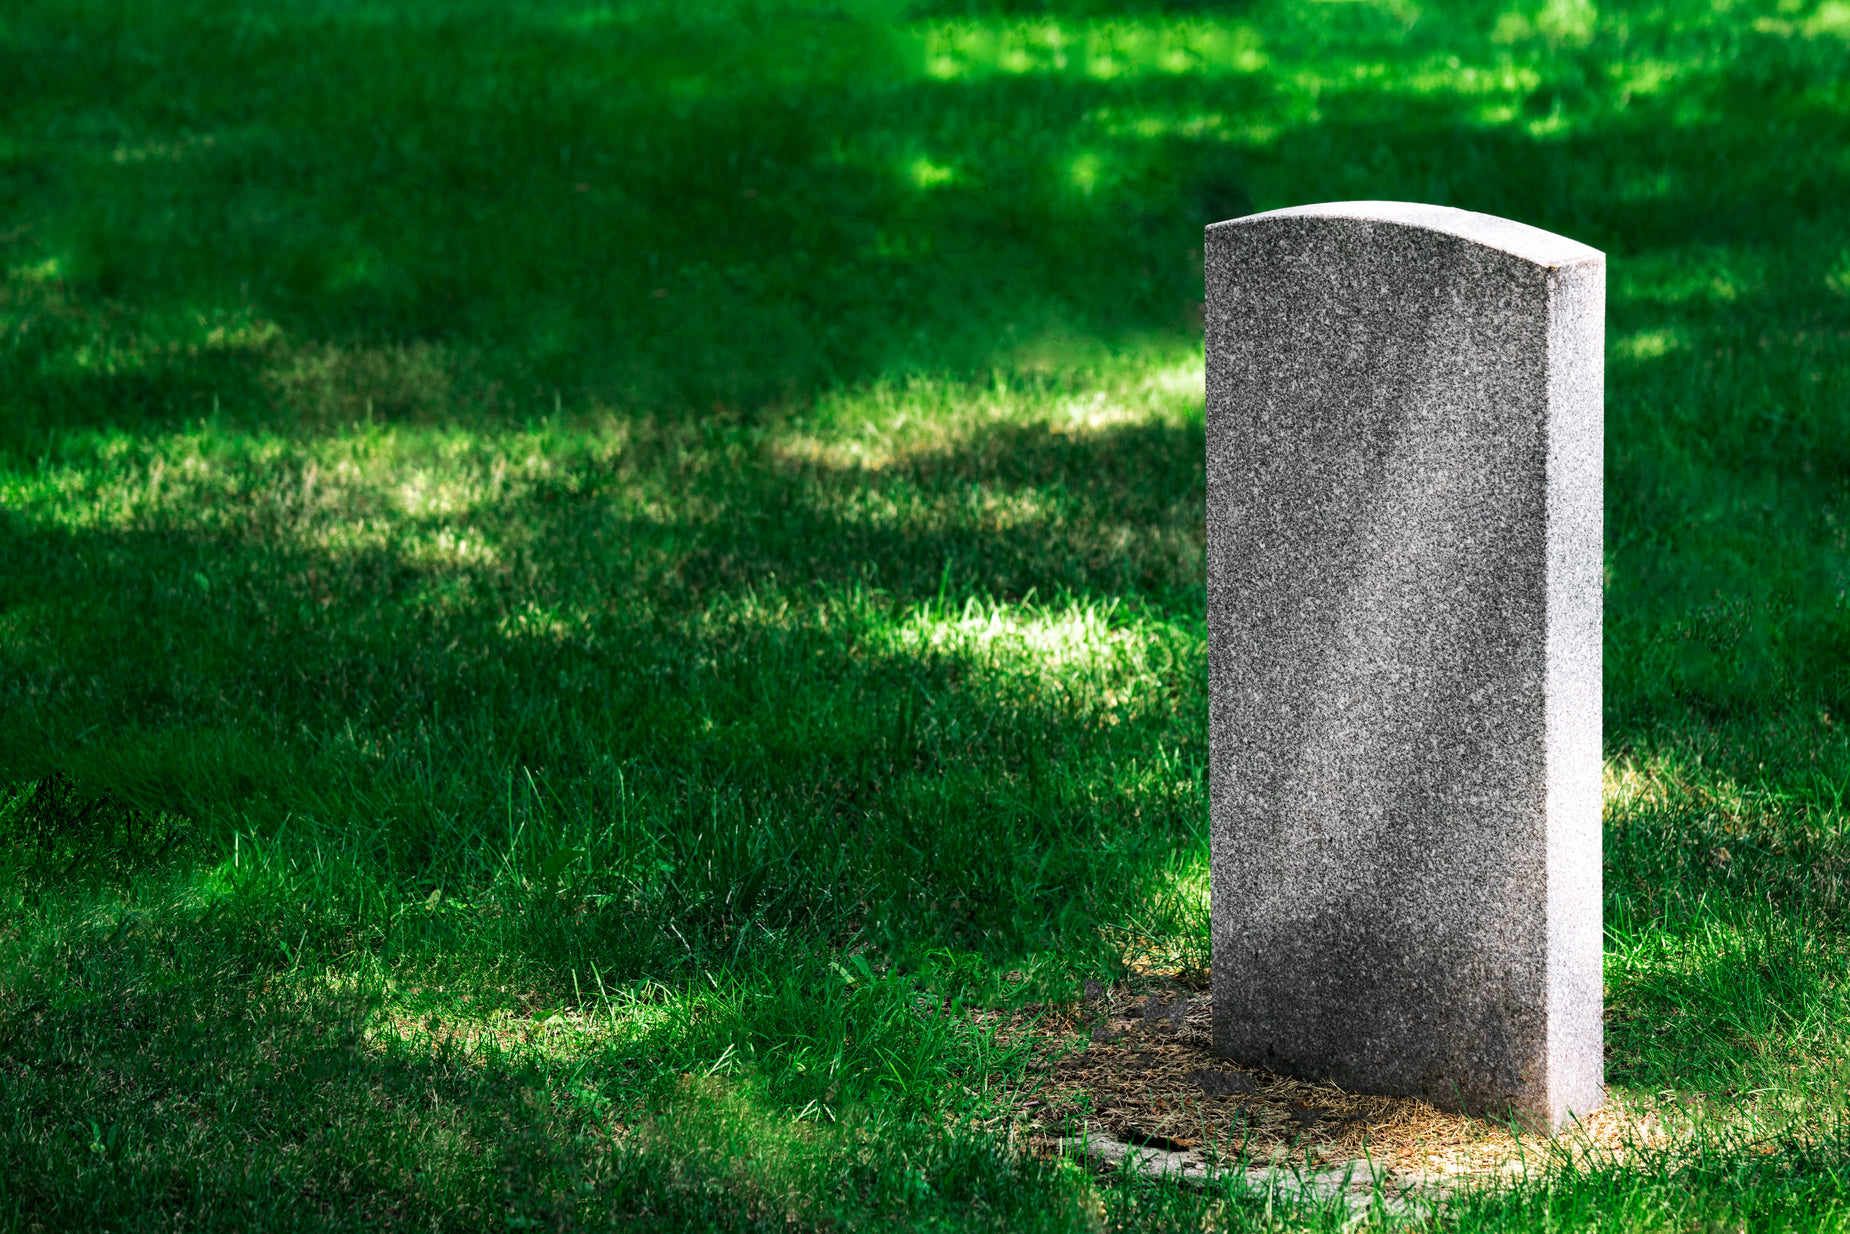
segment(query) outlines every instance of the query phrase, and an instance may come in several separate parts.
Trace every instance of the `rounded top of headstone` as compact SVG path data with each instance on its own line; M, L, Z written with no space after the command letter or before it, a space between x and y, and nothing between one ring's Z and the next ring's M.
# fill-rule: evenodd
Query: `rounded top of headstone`
M1500 217L1446 206L1388 201L1351 201L1297 206L1250 215L1210 225L1208 230L1247 226L1280 219L1301 218L1346 219L1414 228L1447 234L1508 253L1541 266L1552 268L1604 260L1604 253L1582 243L1536 227Z

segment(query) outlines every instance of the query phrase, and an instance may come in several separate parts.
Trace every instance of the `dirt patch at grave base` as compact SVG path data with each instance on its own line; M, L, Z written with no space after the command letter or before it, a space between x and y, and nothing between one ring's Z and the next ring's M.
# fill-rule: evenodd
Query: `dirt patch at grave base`
M1519 1137L1500 1124L1438 1109L1419 1099L1372 1096L1237 1065L1210 1052L1212 1007L1208 996L1176 990L1136 996L1117 989L1079 1008L1047 1009L1036 1030L1066 1044L1044 1049L1035 1062L1035 1077L1015 1106L1016 1123L1036 1146L1076 1136L1096 1136L1159 1150L1186 1152L1207 1164L1336 1163L1364 1158L1393 1169L1428 1175L1482 1174L1567 1156L1619 1156L1660 1138L1662 1132L1651 1115L1610 1104L1553 1142L1532 1134Z

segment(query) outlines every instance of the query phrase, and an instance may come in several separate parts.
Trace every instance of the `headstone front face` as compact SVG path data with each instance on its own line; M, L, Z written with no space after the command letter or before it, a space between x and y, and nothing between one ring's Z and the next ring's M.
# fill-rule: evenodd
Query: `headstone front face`
M1283 1072L1554 1128L1602 1104L1601 653L1604 255L1584 245L1519 223L1448 208L1379 201L1290 208L1207 228L1207 483L1214 1043L1218 1053Z

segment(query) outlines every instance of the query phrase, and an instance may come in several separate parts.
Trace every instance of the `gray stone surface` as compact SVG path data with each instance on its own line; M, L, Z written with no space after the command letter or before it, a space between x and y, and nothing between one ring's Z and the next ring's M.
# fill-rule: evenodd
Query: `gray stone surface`
M1600 785L1604 255L1582 244L1505 219L1434 206L1358 201L1281 210L1206 229L1208 610L1211 642L1211 800L1214 1047L1219 1054L1274 1070L1555 1128L1603 1103Z

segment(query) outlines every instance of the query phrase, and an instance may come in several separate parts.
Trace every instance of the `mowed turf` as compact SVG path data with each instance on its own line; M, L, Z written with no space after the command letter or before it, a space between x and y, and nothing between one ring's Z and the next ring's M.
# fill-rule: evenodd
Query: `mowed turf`
M1006 1102L1032 1076L1022 1040L967 1012L1073 1000L1084 978L1201 971L1207 952L1200 226L1254 209L1350 197L1441 201L1550 227L1609 251L1606 660L1608 1076L1617 1095L1700 1115L1675 1145L1460 1199L1435 1223L1458 1229L1812 1230L1847 1226L1850 710L1850 9L1841 3L1249 4L345 3L18 3L0 12L0 1220L8 1229L1334 1229L1347 1215L1246 1192L1108 1179L1018 1152Z

